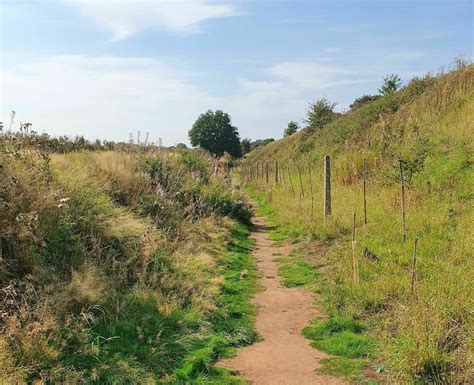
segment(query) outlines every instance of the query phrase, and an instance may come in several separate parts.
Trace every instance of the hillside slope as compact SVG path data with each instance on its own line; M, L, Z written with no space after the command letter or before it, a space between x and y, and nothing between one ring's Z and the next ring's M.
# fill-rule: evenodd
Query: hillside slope
M474 267L472 263L474 238L472 220L474 213L472 202L474 181L473 162L474 127L474 65L446 73L415 79L397 93L379 98L339 117L319 130L303 130L287 138L270 143L251 152L242 166L242 176L259 200L270 207L275 222L286 236L304 241L304 250L325 250L325 283L321 288L332 319L363 320L369 326L368 333L378 346L372 359L379 357L384 364L376 370L387 369L394 383L468 383L473 381L473 285ZM330 154L332 165L332 216L323 219L323 157ZM400 176L400 159L405 179L406 241L402 239ZM367 224L364 223L364 205L363 192L364 178L367 192ZM352 249L352 239L354 214L356 234L354 255ZM417 243L415 270L413 260L415 239ZM268 183L264 171L268 165L269 172ZM278 177L274 174L278 160Z

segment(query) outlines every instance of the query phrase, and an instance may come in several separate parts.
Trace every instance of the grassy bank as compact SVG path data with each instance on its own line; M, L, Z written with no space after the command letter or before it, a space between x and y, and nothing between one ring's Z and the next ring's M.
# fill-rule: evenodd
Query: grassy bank
M300 256L281 273L290 275L289 284L306 284L310 276L318 277L307 265L315 262L306 256L312 253L322 255L317 263L324 274L320 288L331 322L341 321L346 326L355 322L364 326L363 336L369 336L375 346L358 360L377 356L391 383L469 383L473 378L473 350L472 339L474 328L472 313L474 295L470 277L474 274L472 261L474 236L470 221L474 214L472 203L473 167L474 66L469 66L452 72L415 79L397 93L385 96L340 116L319 130L305 130L252 152L243 167L243 176L252 190L267 207L279 229L280 235L299 242L302 246ZM323 213L322 157L325 153L332 156L332 215L325 219ZM399 160L401 158L405 181L406 241L402 239L400 176ZM320 346L326 345L320 341L331 336L324 325L314 324L307 333ZM347 354L343 360L331 363L332 370L344 371L348 368ZM363 184L366 180L367 224L364 220ZM356 242L353 253L351 236L355 213ZM417 268L413 270L413 251L417 239ZM268 184L262 170L268 161L270 172ZM354 281L353 254L360 268ZM276 159L279 167L278 182L275 173Z
M257 339L253 326L253 308L248 301L255 288L255 276L247 227L250 212L239 193L231 191L231 181L225 176L212 174L212 159L195 151L83 151L64 154L49 154L31 138L1 138L0 183L2 258L0 266L1 298L0 383L99 383L103 384L156 383L238 383L238 379L212 365L216 359L230 355L235 347L251 343Z

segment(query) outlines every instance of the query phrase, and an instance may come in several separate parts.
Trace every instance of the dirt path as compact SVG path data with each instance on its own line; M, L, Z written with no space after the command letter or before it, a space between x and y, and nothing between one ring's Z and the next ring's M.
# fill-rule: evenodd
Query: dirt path
M275 385L336 384L346 384L342 380L328 376L316 374L316 370L320 365L319 361L328 355L312 348L308 340L301 335L301 331L308 323L310 319L321 313L312 305L313 299L312 294L302 288L286 288L281 286L278 274L278 264L274 259L288 254L291 250L291 246L275 247L269 239L268 228L262 218L256 217L253 221L252 237L256 240L256 249L253 254L257 261L257 266L262 276L258 282L264 289L254 297L253 302L259 306L256 322L257 330L263 338L262 341L239 350L234 358L219 362L220 366L239 373L243 377L255 385Z

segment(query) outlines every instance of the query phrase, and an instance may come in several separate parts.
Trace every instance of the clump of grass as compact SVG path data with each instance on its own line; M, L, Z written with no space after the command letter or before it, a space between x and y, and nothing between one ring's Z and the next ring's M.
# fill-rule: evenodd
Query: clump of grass
M322 367L319 371L320 373L330 375L336 376L340 376L351 381L362 381L363 384L371 384L370 380L365 379L363 375L361 375L362 370L366 368L370 361L366 359L353 359L345 357L332 357L330 358L326 358L321 360ZM374 381L373 383L378 383Z
M373 353L374 344L367 336L363 334L366 328L363 324L357 321L347 320L340 318L331 318L327 321L313 321L312 325L303 329L303 334L308 338L312 340L315 347L331 354L351 358L357 358L366 357Z
M312 340L312 345L316 348L335 356L321 361L322 365L321 372L334 375L341 376L350 380L366 380L361 371L370 366L370 359L374 354L375 345L373 340L366 335L366 327L362 322L345 319L341 317L331 317L325 321L318 319L312 320L311 325L303 329L303 335Z
M282 282L284 286L289 287L294 287L305 286L313 284L317 279L319 275L314 265L300 260L295 263L291 263L284 265L279 268L279 274L282 278Z

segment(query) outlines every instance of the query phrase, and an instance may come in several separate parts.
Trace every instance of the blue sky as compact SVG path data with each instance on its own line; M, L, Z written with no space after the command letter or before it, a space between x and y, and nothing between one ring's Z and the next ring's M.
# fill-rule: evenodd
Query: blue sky
M1 119L8 127L11 109L17 111L14 128L21 122L31 121L36 131L71 135L82 134L86 137L127 141L129 132L149 132L153 141L161 137L166 146L187 141L187 132L198 115L208 109L222 109L230 114L242 137L258 138L271 137L279 138L289 120L301 121L310 102L322 96L339 103L337 109L344 109L359 95L376 93L384 75L397 72L405 82L414 76L447 68L456 56L473 57L473 2L461 0L432 1L351 1L347 0L325 1L212 1L198 0L152 1L116 1L60 0L40 1L0 0L1 8Z

